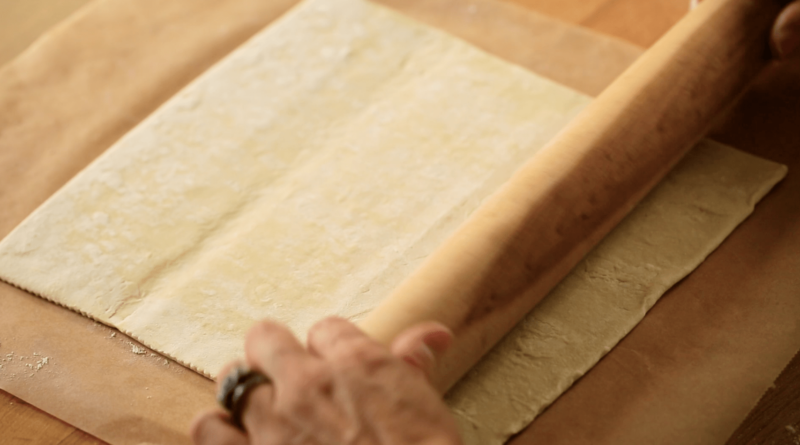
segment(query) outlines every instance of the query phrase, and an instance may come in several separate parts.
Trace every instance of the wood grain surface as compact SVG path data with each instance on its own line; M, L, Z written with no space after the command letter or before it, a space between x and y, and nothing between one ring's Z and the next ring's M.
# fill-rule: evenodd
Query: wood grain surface
M53 417L31 405L3 391L0 391L0 429L2 435L0 441L9 444L41 444L64 445L93 444L102 444L105 443L84 432Z
M652 0L645 2L638 0L508 0L553 17L621 38L641 46L649 46L686 12L688 0ZM796 424L800 407L800 361L797 357L776 382L775 388L766 394L761 403L732 438L728 445L765 443L800 443L800 436L792 430L800 431L800 425ZM0 0L0 65L4 64L35 41L36 37L87 2L87 0ZM3 443L55 444L104 443L0 390L0 429Z
M776 380L774 385L763 396L757 405L731 437L726 445L791 444L795 445L800 443L800 351Z

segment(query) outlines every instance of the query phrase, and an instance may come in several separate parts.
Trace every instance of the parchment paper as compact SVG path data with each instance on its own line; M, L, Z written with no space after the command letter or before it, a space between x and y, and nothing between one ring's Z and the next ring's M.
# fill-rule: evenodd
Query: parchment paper
M784 261L800 244L793 230L800 212L793 200L800 188L792 174L761 208L708 262L718 267L708 287L720 286L731 270L738 274L728 293L710 292L702 301L679 285L655 310L623 343L649 345L648 355L658 358L663 349L673 353L637 380L619 370L636 369L640 359L618 347L600 364L618 364L610 372L593 370L518 440L537 437L566 440L595 432L593 439L610 438L622 444L630 432L673 439L677 433L689 437L705 425L713 424L717 440L734 426L787 360L796 346L800 310L792 298L800 284L790 279L798 264ZM97 3L69 23L57 29L0 74L0 126L0 168L6 180L0 194L3 235L67 179L179 87L266 22L285 5L250 2L139 2L134 6L111 0ZM0 379L1 387L90 432L115 443L179 442L192 412L211 403L211 383L188 371L178 372L172 379L155 357L133 354L131 345L81 317L3 285L0 318L0 354L12 349L51 356L51 378ZM588 93L594 93L635 56L636 50L502 4L404 3L404 9L517 63L530 67L545 65L543 74ZM796 120L797 89L790 89L792 77L777 73L771 85L753 94L750 110L765 110L763 122L751 122L745 112L726 142L745 148L757 147L768 134L772 151L760 155L797 167L799 160L787 150L798 142L790 123ZM755 278L742 259L766 259L768 266ZM709 411L701 404L724 391L733 395ZM769 293L750 294L735 283L756 287L767 282ZM676 388L682 389L657 408L634 413L635 406L655 406ZM682 388L687 376L701 378L703 385ZM724 340L732 333L745 341L733 346ZM676 354L687 343L692 353ZM730 392L731 381L744 390ZM146 398L155 388L161 397ZM713 334L697 339L698 330ZM569 77L585 79L570 85ZM529 41L546 43L542 49ZM717 313L739 315L718 318ZM754 247L752 240L767 242Z
M67 180L177 90L291 5L287 2L235 1L222 3L189 1L127 3L110 0L96 2L45 36L20 58L0 71L0 126L0 167L7 185L0 189L0 208L6 209L0 228L3 236ZM129 340L75 314L0 283L3 309L0 313L0 354L11 352L29 356L34 352L50 357L49 370L27 378L0 378L2 388L111 443L137 443L143 439L155 443L187 442L185 432L193 413L213 405L213 383L172 363L165 367L158 358L135 354ZM562 74L573 81L560 81L589 94L595 94L639 54L634 47L495 2L452 2L406 2L393 5L424 21L442 27L515 63L542 66L541 73L556 79ZM599 68L592 76L586 75L585 60ZM562 56L572 50L576 58Z

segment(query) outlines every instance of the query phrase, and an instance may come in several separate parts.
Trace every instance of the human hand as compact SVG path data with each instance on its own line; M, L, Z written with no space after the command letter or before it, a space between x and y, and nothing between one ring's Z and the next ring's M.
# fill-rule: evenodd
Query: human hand
M771 45L773 49L773 53L780 59L784 59L798 55L798 47L800 47L800 0L795 0L782 10L773 27L771 35Z
M779 59L786 59L797 55L800 44L800 0L794 0L787 5L779 15L775 22L771 31L770 44L774 56ZM702 0L690 0L690 8L692 9L698 5Z
M269 376L271 383L257 386L250 392L242 416L245 432L234 427L222 411L210 411L196 418L191 428L191 435L196 445L217 444L231 445L258 444L425 444L448 445L461 443L454 420L439 395L428 382L427 373L431 370L437 356L448 348L453 336L443 325L431 322L419 324L401 333L388 349L368 337L350 322L339 318L329 318L314 325L308 333L307 347L303 346L285 326L267 321L260 322L248 333L245 344L246 362L248 367ZM222 375L226 375L238 362L227 366Z

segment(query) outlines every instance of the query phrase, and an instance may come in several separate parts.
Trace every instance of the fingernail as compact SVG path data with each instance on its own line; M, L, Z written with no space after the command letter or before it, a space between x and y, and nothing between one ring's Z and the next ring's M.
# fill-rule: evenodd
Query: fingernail
M435 357L433 351L426 344L422 343L412 352L412 354L405 359L421 369L427 369L427 367L435 361Z
M423 342L430 352L441 353L445 352L449 347L452 342L452 334L448 331L436 331L438 332L433 332L427 335L423 338Z

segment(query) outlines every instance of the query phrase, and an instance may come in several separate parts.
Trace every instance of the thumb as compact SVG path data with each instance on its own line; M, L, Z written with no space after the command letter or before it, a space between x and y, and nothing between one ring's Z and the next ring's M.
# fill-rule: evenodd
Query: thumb
M426 376L430 376L439 357L451 346L453 339L453 334L447 327L437 322L430 321L420 323L409 328L399 334L392 343L390 348L393 355L402 359L423 372Z
M792 1L781 13L776 21L772 30L771 43L773 51L778 58L782 59L786 59L795 55L800 45L800 1Z

